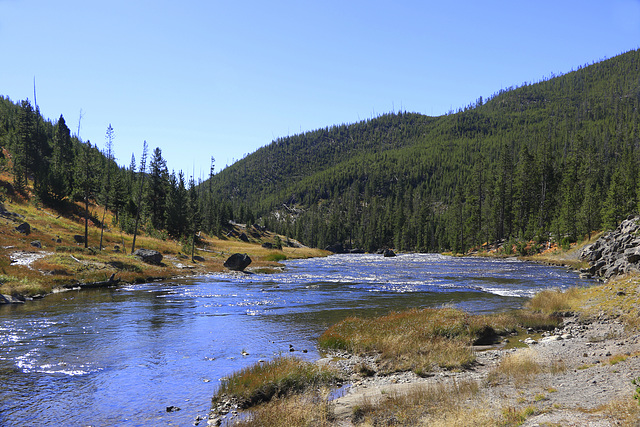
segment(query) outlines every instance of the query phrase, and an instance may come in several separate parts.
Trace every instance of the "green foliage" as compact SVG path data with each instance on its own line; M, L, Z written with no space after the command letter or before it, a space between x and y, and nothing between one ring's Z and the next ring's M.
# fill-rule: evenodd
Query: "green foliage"
M633 396L634 399L637 400L639 405L640 405L640 377L639 377L632 380L632 384L636 386Z
M294 237L313 247L339 243L372 251L383 247L427 251L464 251L476 245L512 239L527 241L540 234L560 240L567 235L572 242L602 227L612 228L624 217L637 211L639 154L636 148L640 85L640 51L636 50L550 79L503 90L487 100L445 116L431 117L405 112L392 113L349 125L345 124L278 139L212 177L207 185L232 203L236 211L245 204L272 230Z

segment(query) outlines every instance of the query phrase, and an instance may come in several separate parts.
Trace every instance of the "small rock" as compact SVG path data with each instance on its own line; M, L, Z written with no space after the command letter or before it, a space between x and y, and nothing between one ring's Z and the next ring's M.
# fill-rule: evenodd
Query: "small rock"
M30 242L30 245L37 248L42 248L42 245L40 241L39 240L35 240L35 241Z
M170 406L166 407L166 412L176 412L181 410L181 408L171 405L173 406Z

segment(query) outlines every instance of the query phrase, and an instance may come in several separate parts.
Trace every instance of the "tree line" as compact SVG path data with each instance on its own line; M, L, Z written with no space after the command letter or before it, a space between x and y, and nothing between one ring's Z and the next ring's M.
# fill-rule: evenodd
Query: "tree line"
M169 173L161 148L155 148L149 156L146 140L141 148L139 163L133 153L128 167L118 166L115 156L116 132L110 123L106 129L103 149L72 134L62 114L55 123L43 118L38 110L28 99L15 103L4 97L0 97L0 165L12 176L12 188L19 193L26 194L28 183L32 183L33 195L39 203L60 209L69 208L70 204L80 201L84 208L86 245L86 228L90 220L101 228L115 226L127 233L137 235L140 231L155 237L180 239L192 243L199 231L221 235L233 216L231 205L214 193L212 186L202 185L201 179L187 178L182 171ZM93 202L99 204L103 211L90 213L89 205ZM105 224L107 210L112 212L113 224ZM212 157L210 177L214 174L214 161ZM102 247L102 233L99 246Z
M428 117L416 113L396 112L354 124L338 125L276 140L214 176L214 187L235 205L243 203L270 228L318 248L339 242L370 251L388 246L403 250L462 252L486 243L511 242L522 252L536 251L543 242L553 240L565 245L596 230L612 228L626 216L638 212L639 164L640 51L631 51L608 60L580 68L567 74L507 89L443 117Z

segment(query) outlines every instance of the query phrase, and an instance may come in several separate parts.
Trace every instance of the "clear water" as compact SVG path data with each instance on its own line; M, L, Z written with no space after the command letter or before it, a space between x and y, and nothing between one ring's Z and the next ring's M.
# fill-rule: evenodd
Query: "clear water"
M477 258L455 258L429 254L409 254L391 258L374 255L342 255L304 260L286 261L286 272L271 275L225 274L116 288L66 292L18 306L0 306L0 426L191 426L197 415L206 416L220 378L261 359L268 360L279 354L292 354L311 360L319 357L315 344L318 337L329 325L351 315L369 316L414 307L456 306L473 313L491 312L519 307L529 297L541 289L551 287L585 286L593 283L563 269L518 261ZM180 411L167 413L167 406L178 406Z

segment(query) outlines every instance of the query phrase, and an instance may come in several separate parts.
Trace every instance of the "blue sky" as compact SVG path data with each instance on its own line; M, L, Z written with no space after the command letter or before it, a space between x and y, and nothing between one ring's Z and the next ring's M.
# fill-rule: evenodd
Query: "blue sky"
M115 131L114 149L119 162L128 166L133 152L138 160L145 139L151 148L160 147L170 169L184 170L186 175L207 176L212 155L216 158L216 171L277 138L336 124L351 123L398 109L432 115L445 114L508 87L536 81L640 47L640 0L578 1L374 1L191 1L136 1L0 0L0 94L15 100L33 99L34 76L41 114L55 121L61 113L75 134L82 109L80 137L104 148L106 127L111 123Z

